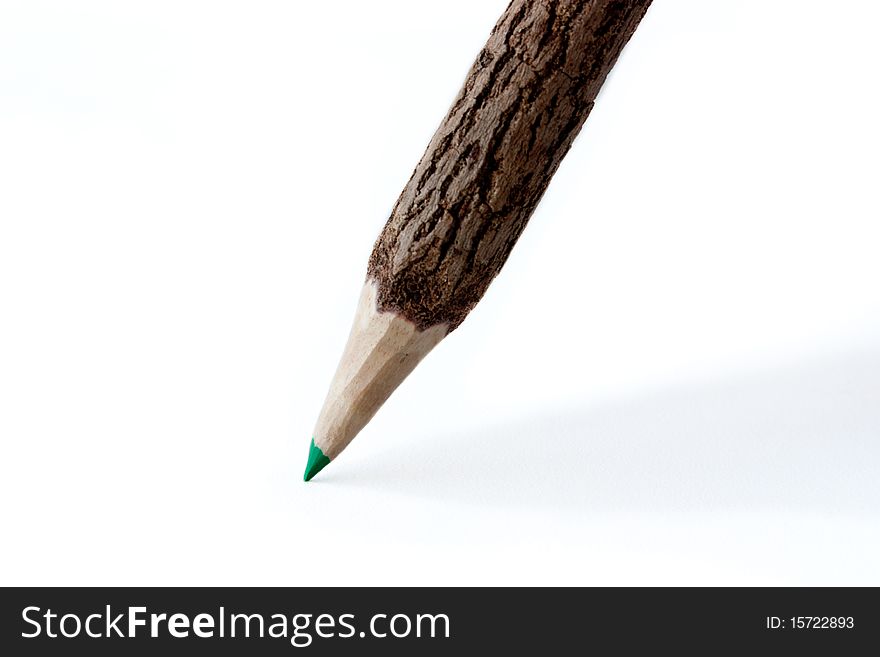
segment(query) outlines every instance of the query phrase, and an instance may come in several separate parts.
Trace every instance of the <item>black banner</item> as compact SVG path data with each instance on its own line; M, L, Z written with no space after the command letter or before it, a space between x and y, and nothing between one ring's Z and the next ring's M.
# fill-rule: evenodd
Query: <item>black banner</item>
M149 654L186 655L204 651L214 654L352 654L365 650L394 654L445 655L460 649L512 650L517 652L586 652L599 647L624 652L648 648L709 654L720 648L797 652L801 654L853 654L855 650L877 650L880 633L880 607L876 588L720 588L574 589L524 588L490 589L430 588L9 588L2 590L0 655L88 654L93 655Z

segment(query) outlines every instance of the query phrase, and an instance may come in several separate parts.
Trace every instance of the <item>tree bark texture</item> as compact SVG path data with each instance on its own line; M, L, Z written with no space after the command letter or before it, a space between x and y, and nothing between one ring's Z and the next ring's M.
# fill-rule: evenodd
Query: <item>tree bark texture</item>
M378 310L396 312L424 329L443 322L454 330L482 296L503 265L559 165L587 117L604 80L650 4L651 0L513 0L498 22L473 65L462 88L403 191L375 245L369 263L368 276L378 284Z

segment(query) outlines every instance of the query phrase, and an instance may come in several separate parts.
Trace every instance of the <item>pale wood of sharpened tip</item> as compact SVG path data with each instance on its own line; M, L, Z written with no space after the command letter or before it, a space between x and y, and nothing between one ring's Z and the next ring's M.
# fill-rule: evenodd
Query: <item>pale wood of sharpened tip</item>
M375 282L367 281L362 292L349 338L333 379L314 432L314 442L331 461L341 452L370 420L391 394L419 363L449 332L446 324L436 325L426 330L419 330L414 323L392 312L377 311L377 290Z

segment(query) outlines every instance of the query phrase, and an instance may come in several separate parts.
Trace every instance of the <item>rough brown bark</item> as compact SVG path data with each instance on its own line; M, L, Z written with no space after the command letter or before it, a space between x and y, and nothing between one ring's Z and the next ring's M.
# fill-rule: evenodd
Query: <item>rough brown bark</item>
M455 329L481 297L503 265L556 170L587 117L604 80L652 0L513 0L495 27L468 74L463 87L400 196L370 258L368 276L378 282L378 307L384 311L396 311L423 329L445 322Z

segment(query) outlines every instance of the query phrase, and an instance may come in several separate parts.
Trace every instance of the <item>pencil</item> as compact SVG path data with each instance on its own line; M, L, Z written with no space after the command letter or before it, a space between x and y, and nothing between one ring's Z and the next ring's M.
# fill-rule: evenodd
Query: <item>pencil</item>
M373 249L351 332L314 430L304 479L308 481L341 453L427 353L463 321L501 269L554 174L590 112L604 80L645 13L652 0L513 0L500 18L472 66L459 93L397 201Z

